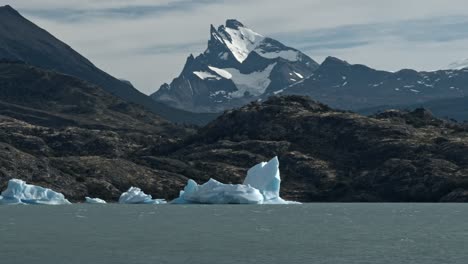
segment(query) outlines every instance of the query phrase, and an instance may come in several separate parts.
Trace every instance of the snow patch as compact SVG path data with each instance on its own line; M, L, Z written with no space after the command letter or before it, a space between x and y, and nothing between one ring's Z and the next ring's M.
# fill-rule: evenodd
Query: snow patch
M251 52L255 52L259 55L265 58L270 59L282 58L286 60L294 62L299 60L301 54L297 51L292 49L287 49L275 51L268 51L263 48L276 47L265 41L267 39L262 35L250 29L243 26L238 26L236 29L228 27L224 27L213 34L213 37L224 44L229 50L238 62L243 63L247 58ZM227 60L228 53L220 55L220 58Z
M227 71L222 69L210 66L208 66L210 70L214 71L217 74L222 77L226 79L230 79L232 78L232 74L231 74Z
M242 74L239 70L232 68L223 69L230 73L232 77L231 79L237 87L238 91L232 92L230 97L236 98L243 97L246 92L254 96L258 96L263 94L271 82L269 77L273 69L276 65L276 62L267 67L262 71L253 72L249 74Z
M302 79L304 78L303 75L300 74L296 72L294 72L295 75Z
M229 55L227 52L222 52L224 53L220 53L219 58L223 60L227 60Z
M257 54L265 58L270 59L282 58L289 61L294 62L298 60L299 58L299 52L292 50L286 50L271 52L264 51L263 49L259 48L254 51L257 53Z
M237 29L225 28L225 32L219 32L222 37L223 41L228 48L236 59L238 62L242 63L255 48L263 41L265 37L255 32L250 29L244 27L240 27Z
M277 91L274 91L273 94L276 95L281 93L286 89L281 89Z
M218 76L214 75L213 74L208 72L194 71L193 73L201 79L203 80L208 79L214 79L219 80L222 79Z

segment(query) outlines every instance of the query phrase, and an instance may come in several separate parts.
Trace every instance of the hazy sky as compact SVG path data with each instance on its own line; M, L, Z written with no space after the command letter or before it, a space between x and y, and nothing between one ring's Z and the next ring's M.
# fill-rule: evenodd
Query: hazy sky
M445 67L453 61L468 58L468 5L466 0L260 0L78 0L8 0L10 4L28 18L71 46L98 66L116 77L130 80L138 89L145 93L155 92L162 83L170 81L179 74L189 53L197 55L205 49L209 34L209 24L220 25L228 18L236 18L258 33L275 38L283 43L301 50L320 63L328 54L355 63L366 64L375 68L394 71L403 68L413 68L421 70L433 70Z

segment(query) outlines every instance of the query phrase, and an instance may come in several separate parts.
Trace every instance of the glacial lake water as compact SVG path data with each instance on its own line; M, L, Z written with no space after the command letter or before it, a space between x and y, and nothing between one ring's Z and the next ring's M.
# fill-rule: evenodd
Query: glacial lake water
M192 205L88 205L82 204L66 206L0 206L0 263L10 264L43 263L89 264L190 263L216 264L233 263L328 263L332 264L375 263L395 264L406 263L431 264L453 263L468 264L468 204L313 204L278 206L260 206L228 205L224 206Z

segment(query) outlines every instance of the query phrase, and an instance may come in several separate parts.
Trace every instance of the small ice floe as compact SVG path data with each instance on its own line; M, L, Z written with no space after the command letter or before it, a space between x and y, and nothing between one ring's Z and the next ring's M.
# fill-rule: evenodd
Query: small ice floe
M89 204L104 204L108 203L106 201L99 198L95 198L85 197L85 202Z
M127 192L122 193L119 199L119 203L122 204L163 204L168 203L163 199L153 199L151 195L147 194L146 194L139 188L135 187L131 187Z
M0 204L33 204L56 205L71 204L64 196L63 194L54 191L50 189L28 184L27 185L25 181L17 179L11 179L8 183L7 189L2 192L1 195Z

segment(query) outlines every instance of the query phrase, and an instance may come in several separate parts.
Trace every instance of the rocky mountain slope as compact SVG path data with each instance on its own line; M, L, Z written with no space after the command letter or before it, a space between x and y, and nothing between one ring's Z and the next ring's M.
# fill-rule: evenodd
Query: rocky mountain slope
M257 163L278 155L282 177L282 198L307 202L320 201L416 201L420 202L455 201L468 201L468 134L466 126L437 119L422 108L412 112L389 111L370 118L349 112L339 111L305 97L295 96L273 97L263 103L255 102L236 110L228 111L216 120L197 131L168 123L138 106L126 103L97 87L72 77L18 63L2 63L0 69L0 187L4 188L8 178L18 178L62 192L73 201L79 201L88 195L116 201L121 192L132 186L138 186L155 197L169 199L177 197L189 177L201 183L213 178L223 182L242 183L246 170Z
M205 52L195 57L190 54L181 74L169 84L163 84L160 89L151 96L155 100L171 106L195 112L218 112L240 106L262 97L265 93L273 93L285 87L295 83L310 75L319 65L306 55L295 49L288 47L273 39L260 35L236 20L227 20L225 25L221 25L217 29L211 26L210 34L211 38L208 42L208 46Z
M72 75L100 86L109 92L127 101L139 104L144 106L151 111L167 119L175 122L190 123L205 123L215 117L209 114L196 114L172 108L160 103L156 102L136 89L130 84L117 79L96 67L87 59L74 50L69 46L56 38L46 31L40 28L22 16L9 5L0 7L0 59L16 60L20 60L39 67Z

